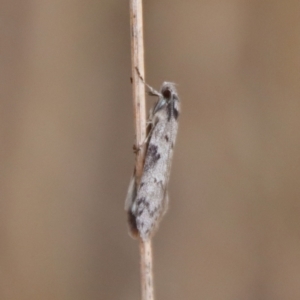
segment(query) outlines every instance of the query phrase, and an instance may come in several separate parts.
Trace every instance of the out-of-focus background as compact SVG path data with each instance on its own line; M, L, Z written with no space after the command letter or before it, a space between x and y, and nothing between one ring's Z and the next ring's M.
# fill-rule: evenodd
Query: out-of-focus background
M146 81L157 89L165 79L176 82L182 101L182 111L170 185L170 208L154 239L156 299L257 300L300 299L300 1L253 0L204 1L146 0L144 4L146 61ZM42 1L2 0L0 12L1 28L0 92L1 96L0 127L1 140L0 207L0 300L23 300L140 299L138 243L128 237L124 201L134 162L132 147L134 140L133 115L131 91L129 0Z

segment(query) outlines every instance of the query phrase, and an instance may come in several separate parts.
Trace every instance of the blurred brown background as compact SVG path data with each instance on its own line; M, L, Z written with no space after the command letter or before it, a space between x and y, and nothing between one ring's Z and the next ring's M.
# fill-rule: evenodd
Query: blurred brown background
M156 299L256 300L300 299L300 137L300 1L247 0L205 1L146 0L144 4L147 82L158 89L163 80L176 81L183 106L170 186L171 207L154 239ZM139 299L139 267L138 244L128 236L124 201L134 162L132 148L134 137L131 89L129 9L128 1L115 0L33 1L2 0L0 10L1 56L0 75L1 106L0 117L1 150L0 255L0 300L73 299Z

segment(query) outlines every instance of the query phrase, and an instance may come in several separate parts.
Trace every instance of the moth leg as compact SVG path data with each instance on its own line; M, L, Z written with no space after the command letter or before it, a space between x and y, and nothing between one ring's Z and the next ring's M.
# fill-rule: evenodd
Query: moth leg
M149 89L148 94L152 96L156 96L160 97L161 95L161 93L160 93L152 87L146 83L144 79L141 75L139 70L137 67L135 68L139 77L143 82L145 86Z
M145 83L145 84L149 90L148 93L150 96L156 96L160 97L161 95L161 93L160 93L153 88L149 85Z
M150 121L149 120L148 125L147 131L148 129L147 135L143 142L139 145L135 145L134 143L133 147L133 150L136 155L146 143L147 144L152 134L154 128L153 123L154 122Z

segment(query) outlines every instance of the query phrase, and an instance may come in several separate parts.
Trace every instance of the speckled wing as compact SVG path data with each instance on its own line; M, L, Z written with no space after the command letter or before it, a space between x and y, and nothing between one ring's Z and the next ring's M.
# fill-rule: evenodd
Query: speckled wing
M133 192L134 198L130 209L131 227L135 228L142 239L146 240L151 237L167 208L168 196L167 191L167 187L169 179L174 146L178 129L179 101L174 84L170 83L164 83L161 90L161 95L159 100L153 110L153 114L151 122L153 127L149 138L146 153L144 168L139 187Z

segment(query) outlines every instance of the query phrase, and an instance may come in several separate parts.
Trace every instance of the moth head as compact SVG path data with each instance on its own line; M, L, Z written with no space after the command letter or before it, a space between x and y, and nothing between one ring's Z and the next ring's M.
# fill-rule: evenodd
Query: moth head
M169 82L164 82L161 87L161 94L163 97L167 102L171 100L175 97L178 98L177 93L176 86L175 88L175 83Z
M156 104L153 109L152 114L153 115L159 111L167 107L169 108L170 112L172 113L168 114L170 115L174 113L172 111L174 107L178 113L179 109L179 99L175 85L175 83L169 82L164 82L161 87L160 92L157 92L155 95L159 97L159 98Z

